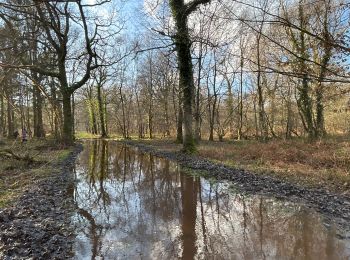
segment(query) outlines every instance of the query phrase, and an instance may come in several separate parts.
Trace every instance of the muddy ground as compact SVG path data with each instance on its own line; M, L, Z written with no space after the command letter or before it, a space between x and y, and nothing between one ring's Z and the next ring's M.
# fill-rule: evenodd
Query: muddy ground
M334 223L338 225L343 232L339 232L339 236L345 236L348 238L350 230L350 193L345 193L341 194L332 192L326 189L313 189L307 188L283 181L273 177L254 174L241 169L237 169L218 163L214 163L198 156L189 155L185 155L179 152L162 151L150 145L141 144L134 141L119 141L121 142L136 147L142 152L150 153L156 156L176 161L182 166L193 170L200 171L209 177L221 180L228 180L233 182L235 188L241 192L271 196L280 199L286 199L293 202L301 203L323 215L326 223Z
M40 181L32 186L30 190L26 190L18 200L14 206L0 210L0 259L66 259L73 256L72 247L74 240L74 229L72 224L70 223L71 217L74 212L74 202L69 190L74 183L72 171L77 155L82 149L82 145L77 145L72 153L61 163L56 166L61 169L60 174L51 175L50 177Z

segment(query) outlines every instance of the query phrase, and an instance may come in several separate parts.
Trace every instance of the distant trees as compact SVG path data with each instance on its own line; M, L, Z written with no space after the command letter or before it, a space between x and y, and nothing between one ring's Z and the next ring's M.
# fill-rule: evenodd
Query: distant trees
M120 32L130 23L115 26L117 18L108 18L98 14L105 2L89 5L80 2L16 2L11 0L0 4L0 132L10 137L18 127L25 127L37 137L41 137L50 132L65 143L73 143L74 129L90 131L103 137L115 133L127 138L137 137L174 136L182 143L184 152L193 152L201 139L215 140L255 138L264 141L274 138L291 138L295 136L307 136L311 141L321 138L327 133L344 133L349 130L341 122L348 122L349 81L350 28L348 16L349 6L344 0L322 0L315 3L309 0L277 1L266 0L231 1L192 0L149 1L148 16L144 17L150 30L136 35Z
M326 131L325 109L330 111L326 104L342 93L350 93L347 81L348 70L342 64L342 55L347 52L345 41L341 40L349 29L339 19L344 8L341 2L320 1L313 10L306 7L312 3L307 1L254 1L246 2L214 1L208 6L209 1L195 1L186 3L181 1L172 1L158 5L152 2L151 12L150 16L157 20L152 36L158 42L165 42L164 46L152 42L147 45L151 53L144 52L138 53L137 60L131 61L137 69L126 68L125 72L127 76L117 102L123 108L107 114L116 114L118 122L125 122L119 118L126 118L129 134L135 133L140 138L148 137L153 138L156 133L163 136L176 135L179 142L184 141L184 151L189 152L195 150L195 142L203 138L213 140L254 138L265 141L271 138L299 136L306 135L312 140L321 137ZM113 95L112 88L105 90ZM191 12L197 12L197 16L191 16ZM345 105L347 96L342 96ZM124 101L129 96L127 105ZM163 10L171 10L170 14ZM347 117L345 111L342 116Z

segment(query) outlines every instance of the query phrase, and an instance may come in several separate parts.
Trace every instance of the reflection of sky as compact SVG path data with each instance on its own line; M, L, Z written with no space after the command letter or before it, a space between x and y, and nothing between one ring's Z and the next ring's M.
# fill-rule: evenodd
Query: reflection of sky
M178 235L178 221L163 222L160 218L154 218L152 209L144 205L140 196L143 194L142 187L135 185L134 180L129 175L124 183L109 179L104 180L103 184L105 192L109 194L111 198L111 203L104 212L103 206L96 203L99 196L98 192L91 194L91 188L88 182L85 182L84 170L78 167L77 174L80 181L77 186L77 202L80 208L89 209L91 214L95 220L97 225L101 225L106 224L103 229L103 240L102 251L104 256L112 258L117 256L122 257L126 257L130 254L134 255L147 253L149 257L159 252L168 251L170 242L171 246ZM86 249L86 245L78 245L81 250L88 256L91 249ZM89 245L86 237L82 236L78 238L80 243ZM141 168L141 178L137 178L138 182L144 182L144 174ZM136 172L139 166L136 162L132 167ZM160 186L160 180L155 180L155 186ZM138 172L134 177L139 174Z
M76 215L74 219L78 226L76 248L78 259L90 259L92 250L91 237L96 236L98 256L108 259L167 259L180 258L184 249L183 234L195 233L196 239L194 251L198 258L237 259L259 259L265 257L269 259L282 259L288 257L314 259L323 259L327 256L335 259L350 256L349 241L338 241L334 232L325 228L320 217L301 206L268 198L230 193L228 183L212 184L204 179L200 179L200 192L183 193L183 187L189 183L196 183L193 178L179 174L176 165L157 158L150 159L150 155L140 155L133 148L124 152L120 144L108 144L108 171L101 184L99 180L100 173L101 143L99 143L95 157L95 184L93 189L88 177L91 172L91 145L87 146L81 155L77 167L77 177L79 181L76 188L75 197L78 206L91 214L97 226L95 234L91 234L91 224L82 216ZM184 208L184 199L191 200L192 195L196 197L195 208ZM187 219L187 228L193 230L183 230L184 217L193 214L196 218L193 224ZM103 204L102 190L107 195Z

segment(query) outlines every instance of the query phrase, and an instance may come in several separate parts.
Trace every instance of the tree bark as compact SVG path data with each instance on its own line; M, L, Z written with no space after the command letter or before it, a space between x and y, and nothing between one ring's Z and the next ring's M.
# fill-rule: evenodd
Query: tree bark
M106 138L107 136L105 120L104 113L103 103L101 90L102 88L101 84L97 84L97 98L98 102L99 114L101 129L101 136L102 138Z
M45 134L43 124L43 114L42 112L43 98L41 94L40 87L38 86L39 82L37 75L33 75L36 82L34 82L33 89L33 104L34 124L34 136L40 138L45 137Z
M69 91L65 90L66 91L61 91L62 93L63 107L63 127L62 140L64 144L68 145L72 145L74 141L73 126L73 121L71 103L71 94Z
M183 125L183 111L181 105L181 103L178 110L178 114L177 129L177 141L178 143L182 143L183 141L183 133L182 129Z
M7 136L10 138L12 138L14 133L14 115L12 105L12 97L8 89L6 92L7 98L6 96L7 102ZM8 87L7 85L6 87Z
M0 92L2 92L0 96L0 135L3 135L4 137L5 129L5 109L4 102L3 91Z
M203 51L203 47L201 42L199 48L198 67L198 75L197 84L196 99L195 106L196 104L195 117L195 140L198 144L201 138L200 119L200 99L201 81L202 61Z
M233 117L234 111L233 103L234 103L233 99L232 82L229 80L228 75L224 75L225 79L227 83L227 99L226 103L227 111L229 118L229 138L232 139L234 138L234 121Z
M240 44L241 51L240 64L240 83L238 97L238 104L239 102L238 109L238 124L237 135L237 139L240 140L242 139L243 118L243 71L244 61L243 54L243 50L242 41Z

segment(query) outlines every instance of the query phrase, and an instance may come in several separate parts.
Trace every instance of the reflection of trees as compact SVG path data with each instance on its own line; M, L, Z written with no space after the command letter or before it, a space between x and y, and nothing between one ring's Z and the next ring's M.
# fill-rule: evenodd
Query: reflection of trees
M302 209L300 206L290 205L259 197L249 197L231 194L228 199L222 196L219 200L220 214L213 214L213 212L218 210L216 201L213 197L214 190L209 188L203 191L202 198L204 206L204 217L200 218L202 222L205 221L205 232L207 239L207 245L203 249L207 258L228 259L284 259L288 258L299 259L342 259L345 248L332 232L326 230L319 218L308 211ZM198 225L197 234L201 234L204 225ZM216 224L220 222L220 226Z
M110 203L110 198L108 192L106 192L104 185L104 181L108 176L108 142L104 140L100 141L92 141L90 147L88 157L88 166L87 173L85 179L88 184L88 190L87 194L84 194L89 200L94 199L93 204L101 206L100 208L106 213L107 207Z
M327 256L331 259L337 259L342 251L341 245L335 238L335 234L325 231L319 220L307 211L303 211L297 206L289 205L260 197L231 194L220 184L210 184L207 180L185 176L174 163L146 154L139 153L134 148L106 142L98 141L89 144L81 156L78 173L83 172L80 176L81 182L75 192L77 203L84 213L79 215L81 222L88 223L89 229L84 231L88 237L99 241L92 240L92 254L113 258L125 258L134 256L136 249L141 250L143 258L154 258L171 259L176 258L191 259L195 258L220 259L249 259L294 258L305 259L312 256L318 256L321 260ZM113 247L113 243L122 244L120 248Z
M89 238L90 236L91 246L91 259L95 259L98 255L98 253L101 249L102 243L101 238L102 234L102 230L101 226L97 225L94 218L93 217L89 212L83 209L78 208L78 214L84 218L88 221L90 225L88 234L86 234Z
M106 191L104 182L108 176L108 142L104 141L94 141L89 143L87 150L88 152L83 155L80 162L88 168L84 168L86 174L80 177L84 178L84 183L87 184L83 189L76 189L75 194L75 199L78 206L78 222L83 223L88 222L89 229L80 231L91 240L91 248L92 260L98 255L102 247L102 242L101 237L103 237L106 231L100 223L100 225L96 223L95 216L94 207L96 207L96 212L101 213L108 219L109 217L108 207L111 202L108 192ZM86 206L88 205L94 205L92 206Z
M196 252L196 218L197 200L198 184L198 180L190 176L186 176L185 174L181 174L181 184L182 206L182 240L183 246L182 259L194 259Z
M104 181L108 176L108 157L109 159L108 150L108 145L107 141L103 140L102 140L101 144L100 161L99 184L98 203L102 201L103 208L106 213L106 209L107 211L106 205L108 205L109 206L111 202L109 194L106 191L104 187Z

